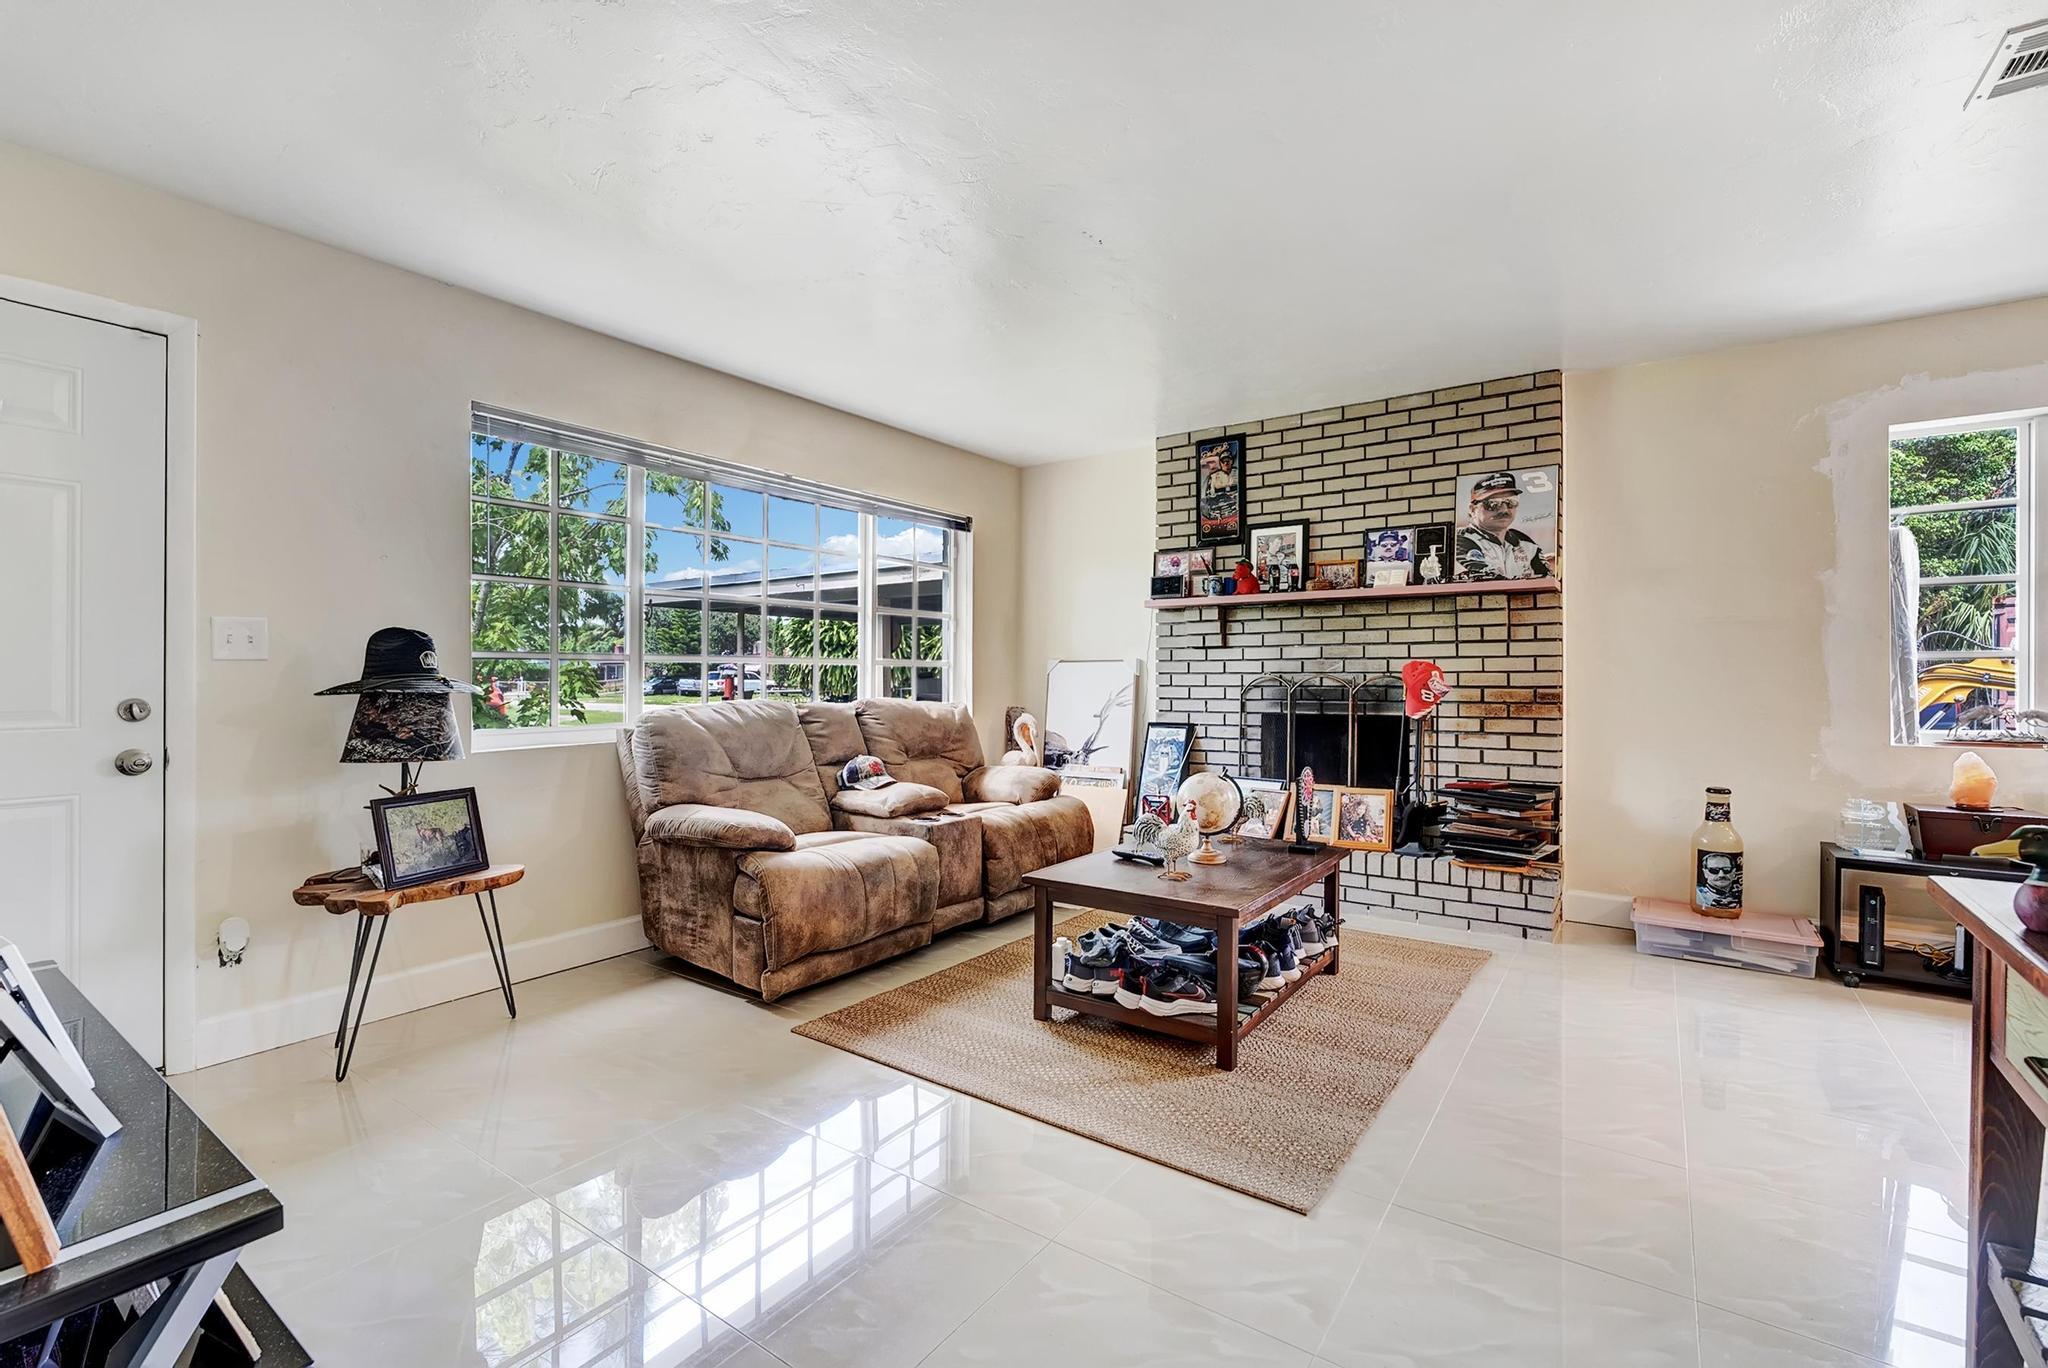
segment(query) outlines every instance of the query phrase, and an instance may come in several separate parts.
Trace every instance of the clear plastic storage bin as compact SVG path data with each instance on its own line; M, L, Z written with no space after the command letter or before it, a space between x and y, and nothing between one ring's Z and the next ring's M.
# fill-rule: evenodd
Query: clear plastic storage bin
M1694 911L1690 906L1670 900L1636 898L1631 915L1639 953L1809 978L1815 975L1821 938L1809 920L1785 914L1749 913L1734 919L1709 918Z

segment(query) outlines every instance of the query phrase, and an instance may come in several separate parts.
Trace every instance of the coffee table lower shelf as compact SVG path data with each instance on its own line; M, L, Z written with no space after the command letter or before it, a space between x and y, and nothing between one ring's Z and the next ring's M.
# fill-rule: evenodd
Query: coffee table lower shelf
M1218 1024L1213 1015L1162 1016L1121 1005L1111 997L1077 993L1048 984L1044 994L1048 1004L1127 1025L1205 1044L1215 1044L1219 1035ZM1262 994L1256 1002L1239 1004L1234 1038L1240 1042L1310 980L1323 973L1336 973L1339 953L1334 947L1302 963L1300 977L1269 994Z

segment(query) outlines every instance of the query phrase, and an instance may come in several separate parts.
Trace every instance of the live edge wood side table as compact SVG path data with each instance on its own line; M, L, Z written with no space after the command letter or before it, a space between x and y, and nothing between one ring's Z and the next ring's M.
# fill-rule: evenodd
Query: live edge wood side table
M1220 999L1235 995L1240 928L1320 881L1325 912L1337 914L1337 875L1350 851L1340 847L1319 847L1314 854L1292 852L1283 841L1247 840L1227 847L1228 862L1221 865L1186 865L1193 877L1184 881L1165 880L1156 866L1118 859L1106 850L1040 869L1023 877L1035 889L1034 964L1034 1018L1047 1022L1055 1006L1194 1041L1215 1044L1217 1068L1235 1070L1239 1043L1317 973L1338 973L1339 950L1335 945L1302 965L1303 975L1258 1003L1227 1006ZM1213 1020L1205 1016L1163 1017L1121 1006L1111 998L1073 993L1049 985L1054 900L1114 913L1151 916L1216 932L1219 1009Z
M1952 876L1933 876L1927 883L1935 901L1975 939L1972 1039L1966 1362L1976 1368L2043 1365L2048 1333L2048 1270L2034 1261L2044 1133L2048 1126L2048 937L2024 930L2012 908L2013 885Z
M372 883L357 869L346 869L312 876L292 893L295 904L322 907L334 915L357 914L351 971L334 1044L337 1054L335 1080L345 1079L360 1030L377 962L392 913L406 905L470 896L474 897L493 965L510 1016L516 1019L516 1005L494 891L522 880L524 865L500 864L475 872L398 889L384 889ZM355 1023L350 1024L351 998L354 1002Z

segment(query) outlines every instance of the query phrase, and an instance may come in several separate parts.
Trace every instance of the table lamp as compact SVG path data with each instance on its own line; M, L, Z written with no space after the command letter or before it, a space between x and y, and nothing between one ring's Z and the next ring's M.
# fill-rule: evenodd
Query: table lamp
M421 768L429 761L460 760L465 755L459 726L451 706L452 694L480 692L476 686L441 676L432 637L416 629L388 627L375 632L367 643L362 677L317 692L319 696L354 693L360 697L340 759L344 763L400 764L399 787L380 786L395 797L417 792Z

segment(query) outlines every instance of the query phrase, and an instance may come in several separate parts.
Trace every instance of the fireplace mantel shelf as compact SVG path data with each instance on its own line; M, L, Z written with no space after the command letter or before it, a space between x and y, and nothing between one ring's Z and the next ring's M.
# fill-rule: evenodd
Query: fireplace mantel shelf
M1561 589L1561 580L1553 577L1540 579L1458 582L1444 584L1326 590L1309 590L1248 595L1211 595L1148 598L1145 605L1151 609L1176 610L1207 608L1228 609L1270 603L1327 602L1451 596L1468 597L1491 595L1555 592Z

